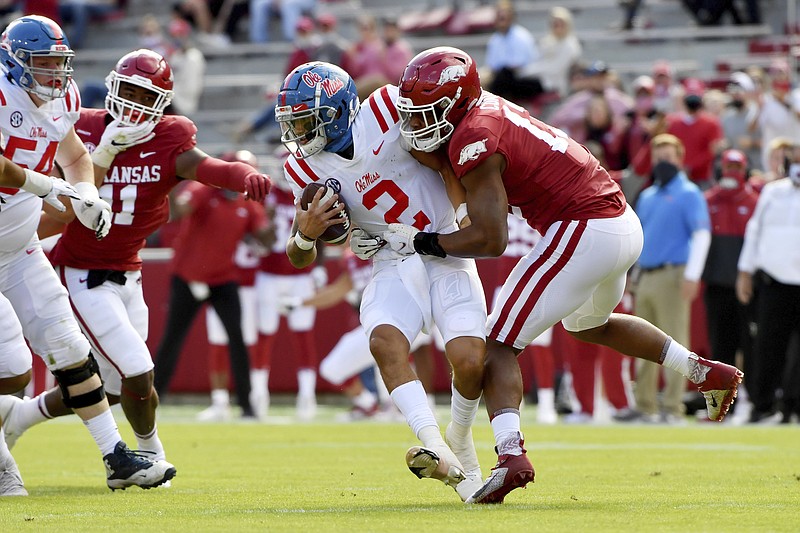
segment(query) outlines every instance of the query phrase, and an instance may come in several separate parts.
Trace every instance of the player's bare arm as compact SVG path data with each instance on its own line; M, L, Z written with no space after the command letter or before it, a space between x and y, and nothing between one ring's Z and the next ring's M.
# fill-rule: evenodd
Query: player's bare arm
M466 199L466 190L456 176L448 159L444 149L439 149L433 152L424 152L412 149L410 152L413 157L422 164L431 169L438 171L444 183L447 194L456 212L456 220L460 228L466 227L470 222L467 214Z
M317 255L316 241L328 227L342 222L338 215L344 210L344 203L339 203L338 207L334 208L339 196L335 194L326 201L321 201L325 190L320 188L315 194L307 209L303 209L299 201L296 204L296 213L290 238L287 244L287 255L294 266L301 269L315 261Z
M466 192L466 203L471 223L457 232L439 235L439 243L448 255L464 257L493 257L500 256L506 248L508 237L507 217L508 209L508 200L502 180L502 171L505 164L505 158L499 154L493 154L460 180Z

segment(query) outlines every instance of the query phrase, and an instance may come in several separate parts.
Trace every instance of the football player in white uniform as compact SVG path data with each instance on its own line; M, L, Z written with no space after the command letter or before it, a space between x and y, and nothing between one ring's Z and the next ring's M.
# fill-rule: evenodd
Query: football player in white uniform
M342 69L330 64L318 62L299 66L286 77L279 94L275 117L282 129L282 141L291 153L283 167L298 200L307 184L319 181L334 189L339 195L323 202L321 189L305 211L298 202L293 233L287 244L287 254L297 268L310 264L316 256L315 241L327 227L338 222L336 209L327 211L339 197L344 200L358 229L353 232L351 246L359 256L374 258L373 277L364 293L359 316L369 338L370 348L393 400L423 445L410 448L406 456L409 469L419 477L432 477L454 487L464 500L480 485L481 474L471 432L482 389L485 342L485 299L474 261L465 259L412 256L410 261L398 259L399 255L383 245L382 235L391 223L400 222L430 231L455 232L455 213L439 175L416 161L401 140L398 114L394 103L399 89L387 85L371 95L361 107L352 79ZM451 422L446 429L446 444L426 398L426 392L408 362L410 344L421 330L430 328L435 321L446 342L446 355L453 369Z
M0 60L4 75L0 79L0 126L4 156L25 169L26 180L20 188L0 188L0 374L0 392L8 394L22 389L30 379L31 357L24 339L28 340L33 351L40 355L57 379L65 401L82 419L101 451L107 469L107 484L112 490L135 485L147 488L161 484L173 477L176 470L168 463L151 461L129 450L121 438L104 392L96 363L73 315L65 290L43 252L36 231L42 211L42 198L61 212L66 208L55 198L59 193L69 196L77 217L101 239L109 232L111 220L111 207L99 197L93 179L92 161L73 127L79 116L80 99L76 84L71 80L73 52L60 27L50 19L38 16L26 16L15 20L5 29L0 42ZM25 490L4 440L13 446L15 436L6 435L0 447L0 494L24 494ZM9 396L0 396L0 418L5 423L17 399ZM71 188L47 177L55 163L59 163Z

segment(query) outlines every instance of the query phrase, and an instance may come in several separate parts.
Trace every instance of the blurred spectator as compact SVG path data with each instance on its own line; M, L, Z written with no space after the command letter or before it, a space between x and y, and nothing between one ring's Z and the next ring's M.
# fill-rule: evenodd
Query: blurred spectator
M89 25L92 20L104 18L114 14L121 13L121 8L119 0L61 0L58 4L59 15L64 24L70 25L69 32L70 40L70 44L73 49L78 49L83 47Z
M666 113L674 111L679 108L679 102L684 92L674 78L674 74L673 69L670 63L664 60L660 60L655 62L652 73L654 84L653 96L655 109L661 112Z
M730 98L727 107L723 113L720 120L725 140L725 147L741 151L746 155L749 167L763 168L760 152L760 136L758 131L751 131L750 126L754 119L757 112L757 104L752 100L755 93L755 85L747 74L740 72L736 72L731 75L726 91Z
M634 96L634 108L628 115L630 119L630 128L628 134L628 153L631 160L630 175L621 182L626 197L631 205L635 205L636 198L644 185L649 185L651 181L651 153L650 142L652 138L666 130L666 115L656 108L656 101L654 97L655 87L653 79L649 76L640 76L632 83L632 89Z
M683 168L691 180L704 190L710 187L713 183L713 165L714 159L723 143L723 132L718 118L705 111L703 105L703 96L705 92L705 85L700 79L690 78L684 81L685 94L684 99L685 111L667 114L667 133L674 135L680 140L685 148L685 155L683 161Z
M623 21L619 29L628 30L632 30L637 22L637 14L643 3L643 0L620 0L618 3L620 7L624 10L624 14Z
M339 66L347 71L348 67L347 63L348 61L347 54L352 45L349 41L340 35L337 30L338 22L334 14L326 13L317 17L317 24L319 31L319 38L320 42L315 55L315 60L326 62Z
M590 102L594 96L602 95L608 104L615 120L622 120L633 107L633 102L632 98L613 85L608 65L601 61L596 61L586 66L582 71L582 78L579 84L580 90L563 101L554 111L549 120L552 125L563 130L569 135L583 127Z
M644 246L638 262L640 273L635 286L635 301L634 314L654 324L684 346L689 346L689 324L691 303L698 295L701 275L706 260L710 239L708 207L702 193L682 169L684 146L678 138L669 134L660 134L651 141L654 184L643 191L639 196L636 207L644 232ZM663 367L665 386L659 407L658 383L662 367L649 361L637 360L635 393L636 409L618 414L615 419L621 421L643 420L653 422L682 423L684 414L683 395L686 389L686 378L674 371Z
M797 213L800 202L800 150L795 146L789 155L788 177L767 183L762 190L753 215L747 225L742 250L738 261L737 296L744 305L752 301L755 292L755 313L757 328L754 350L755 372L749 377L747 386L753 406L750 422L761 422L777 418L777 396L787 365L787 352L791 335L800 333L800 218ZM784 382L797 384L800 380L795 364L795 375L786 375Z
M787 64L775 64L770 70L770 91L762 94L757 98L758 112L751 125L751 129L760 128L761 132L761 162L762 168L768 168L768 148L772 140L778 137L785 137L789 139L795 144L800 143L800 119L797 114L800 109L800 92L791 90L791 82Z
M697 23L704 26L717 25L721 24L723 17L729 13L732 22L737 25L743 24L747 21L739 12L733 0L681 0L683 5L693 17ZM757 0L748 0L748 13L750 17L754 17L760 19L758 12ZM755 8L751 4L755 4Z
M413 49L407 40L402 36L402 32L395 18L387 18L382 21L383 37L385 46L383 63L384 69L384 74L389 83L397 85L406 66L414 56Z
M544 90L557 92L562 98L569 93L569 76L570 68L581 58L582 48L579 40L574 32L572 15L568 9L561 7L553 7L550 11L550 18L549 31L538 43L539 57L527 66L521 68L520 73L523 78L538 78Z
M180 18L173 18L168 27L168 31L175 49L168 59L173 71L174 93L170 112L185 115L191 115L197 111L204 88L204 80L206 61L203 53L193 44L191 24Z
M596 142L602 150L602 158L605 168L610 171L618 171L627 168L629 163L627 137L630 128L627 120L621 119L615 119L610 106L603 94L595 94L588 102L584 123L570 132L571 136L577 141L583 144L592 141Z
M316 0L249 0L250 28L250 41L256 43L264 43L269 41L269 29L271 13L277 12L280 19L283 39L287 41L295 41L299 20L306 14L312 13L316 6Z
M538 78L522 78L522 71L540 57L533 36L530 31L515 22L516 14L511 2L507 0L500 0L496 5L495 32L490 36L486 50L486 65L488 72L483 83L493 93L513 101L534 97L543 91L541 83Z
M313 20L307 17L300 17L297 22L296 33L293 42L293 49L287 61L284 74L287 75L298 66L313 60L321 43L320 37L316 34L315 27Z
M138 39L140 47L154 51L166 58L170 57L173 50L173 46L169 39L165 36L162 25L158 18L151 14L147 14L141 18L138 29Z
M357 86L359 97L363 100L375 90L389 82L384 72L383 60L385 51L385 42L378 33L376 19L370 14L364 14L359 17L357 22L359 35L358 39L353 45L348 55L348 63L349 71Z
M748 165L746 155L739 150L729 149L722 153L720 178L716 184L705 193L711 221L711 242L702 278L705 283L704 299L711 352L717 360L734 366L737 351L741 351L744 361L745 380L753 377L752 342L749 326L750 322L747 309L737 300L736 293L737 262L743 245L746 225L753 213L758 199L758 193L747 184ZM737 412L743 407L743 395L741 390L735 406Z
M229 340L230 352L238 403L242 407L242 417L253 417L254 413L250 403L250 387L248 354L243 340L241 324L241 308L238 291L238 273L232 260L238 243L247 233L268 242L270 237L263 209L259 204L245 200L242 194L190 182L179 194L176 203L178 217L182 219L178 235L174 243L173 269L167 323L156 357L155 388L162 398L167 391L185 339L197 313L205 302L214 306L224 325Z
M240 22L248 13L247 0L180 0L173 5L173 13L188 21L198 31L197 38L203 45L224 47L234 40L238 32L238 26Z

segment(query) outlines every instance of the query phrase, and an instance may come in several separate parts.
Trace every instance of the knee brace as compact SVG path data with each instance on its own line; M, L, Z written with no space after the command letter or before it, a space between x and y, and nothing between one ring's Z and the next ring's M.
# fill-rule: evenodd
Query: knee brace
M75 368L59 370L54 370L53 373L58 383L62 393L64 404L71 409L87 407L94 405L102 401L105 397L105 392L102 385L95 389L76 396L72 396L69 391L69 387L80 384L90 379L95 375L99 374L99 367L91 352L86 362L82 365Z

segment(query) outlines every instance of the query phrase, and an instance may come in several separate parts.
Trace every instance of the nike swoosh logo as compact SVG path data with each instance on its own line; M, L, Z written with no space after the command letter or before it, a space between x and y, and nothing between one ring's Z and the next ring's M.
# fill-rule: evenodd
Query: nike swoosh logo
M88 278L80 278L79 281L80 283L84 283L86 282Z
M33 254L36 250L37 249L26 249L26 254L29 255Z
M141 152L140 154L140 158L146 158L157 153L154 151L150 152Z
M53 122L55 122L59 120L64 116L62 115L63 116L53 117Z
M373 149L373 154L377 156L381 150L383 145L385 141L382 141L380 145L375 149Z

